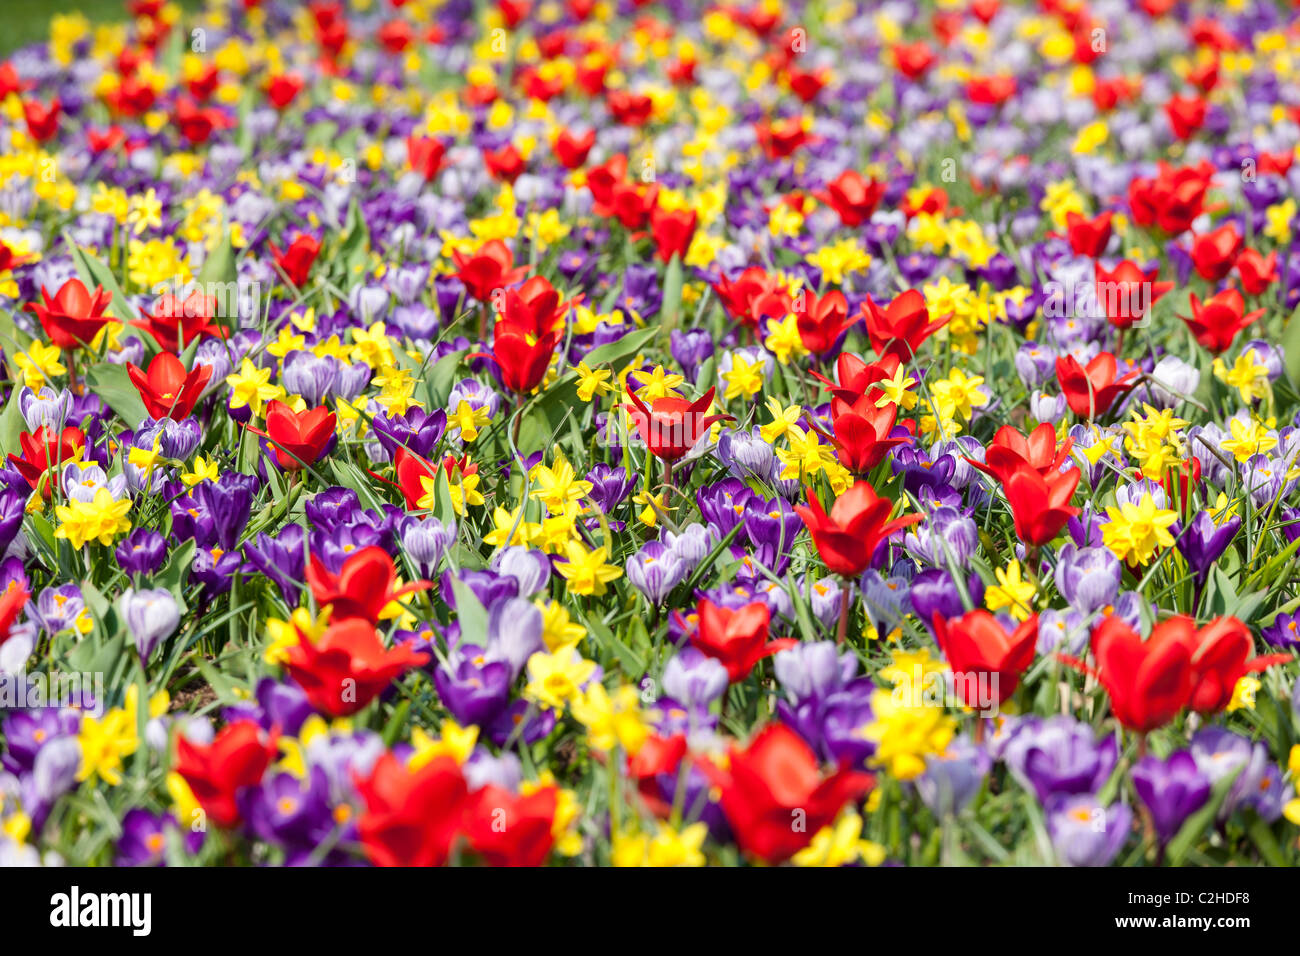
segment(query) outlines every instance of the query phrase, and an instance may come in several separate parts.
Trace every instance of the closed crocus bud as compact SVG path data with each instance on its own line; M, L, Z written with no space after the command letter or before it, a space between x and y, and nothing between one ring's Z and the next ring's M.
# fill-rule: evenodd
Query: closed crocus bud
M1028 342L1019 348L1014 358L1014 362L1017 372L1026 385L1035 388L1054 377L1056 355L1052 350L1038 343Z
M47 807L75 785L78 771L81 764L81 748L77 738L70 735L56 737L41 748L34 762L30 797L34 797L38 806Z
M1063 418L1067 408L1067 404L1064 394L1048 395L1036 389L1032 394L1029 403L1030 413L1037 422L1055 425Z
M1117 600L1122 569L1119 561L1108 548L1079 548L1068 542L1061 550L1055 573L1055 580L1059 591L1072 608L1087 614L1113 605Z
M626 571L629 582L641 592L652 605L661 605L675 586L685 579L688 571L681 558L660 541L648 542L627 561Z
M456 536L454 523L449 526L432 517L426 517L422 519L411 519L402 530L402 547L406 554L420 565L423 573L425 569L431 571L438 563Z
M717 457L726 465L733 476L743 480L756 477L763 481L770 474L776 456L772 445L761 438L757 428L750 431L736 430L722 432L717 447Z
M949 743L942 754L927 756L925 773L914 781L918 794L929 810L938 817L955 816L974 798L991 766L991 757L985 749L963 737L957 737Z
M671 552L680 559L688 572L693 571L712 549L715 542L707 526L699 523L692 523L677 533L669 531L664 533L663 540Z
M551 566L549 558L541 551L521 546L512 546L499 551L494 557L491 564L492 569L503 575L514 578L519 584L519 597L529 597L546 587L551 575Z
M1150 382L1141 389L1143 400L1160 409L1172 409L1194 394L1200 382L1200 370L1176 356L1166 355L1157 362L1150 373Z
M360 362L350 364L341 362L332 390L335 397L345 401L350 401L358 397L368 384L371 377L372 371L369 366Z
M142 661L147 661L153 651L161 641L174 633L179 624L180 616L179 609L173 596L165 589L127 589L122 596L122 605L126 619Z
M723 694L728 686L729 680L726 668L719 662L693 647L687 647L674 656L665 667L662 680L664 692L671 698L688 707L706 707Z
M339 375L339 360L333 356L317 356L307 351L295 350L287 357L283 367L282 384L289 393L300 395L309 406L320 405L330 393Z

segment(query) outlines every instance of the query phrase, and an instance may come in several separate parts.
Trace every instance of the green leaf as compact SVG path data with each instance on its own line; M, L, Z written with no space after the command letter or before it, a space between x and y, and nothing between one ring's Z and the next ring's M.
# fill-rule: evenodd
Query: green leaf
M454 575L450 579L455 597L457 616L460 624L461 642L485 647L488 635L488 618L487 611L469 586Z
M1283 358L1285 370L1288 378L1293 386L1300 388L1300 308L1298 308L1284 327L1279 343L1283 350Z
M135 428L149 415L135 387L131 382L126 366L103 363L89 369L86 374L86 381L91 390L101 398L123 421L129 428Z
M675 253L668 264L664 278L662 303L659 317L665 349L670 341L671 332L676 328L680 316L683 285L683 268L680 256Z

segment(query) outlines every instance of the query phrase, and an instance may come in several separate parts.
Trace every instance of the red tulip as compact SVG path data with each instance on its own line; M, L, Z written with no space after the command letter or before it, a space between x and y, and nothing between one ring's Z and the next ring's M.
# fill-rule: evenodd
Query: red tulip
M734 683L747 677L759 661L797 642L790 640L768 641L770 614L767 605L761 602L753 602L737 610L718 606L705 598L697 605L698 627L690 636L691 644L706 655L721 662L726 669L730 680Z
M1175 137L1181 140L1190 139L1204 124L1208 108L1207 102L1200 96L1179 96L1172 97L1165 105L1164 109Z
M27 303L26 310L36 314L48 338L61 349L72 350L89 345L112 317L105 314L112 300L111 293L97 285L92 294L79 279L72 278L65 281L52 300L45 286L41 287L42 303Z
M933 622L936 639L953 671L955 693L970 708L985 709L991 704L1001 704L1014 692L1022 675L1034 660L1038 628L1037 616L1033 615L1019 625L1010 635L992 614L984 610L974 610L959 617L945 621L939 612L935 612Z
M1078 514L1080 510L1068 505L1082 475L1077 467L1063 473L1058 472L1042 475L1029 464L1018 464L1002 475L1003 488L1013 515L1013 522L1017 536L1024 544L1037 547L1048 543L1054 539L1070 518Z
M667 264L675 254L680 259L684 259L690 247L697 225L698 216L696 210L682 210L666 211L656 206L650 215L651 235L656 247L656 257Z
M16 253L13 249L2 240L0 240L0 275L28 262L32 258L28 255Z
M513 184L525 170L525 161L513 144L508 143L499 150L483 150L482 155L489 174L496 180Z
M803 739L785 725L777 722L762 729L745 750L730 748L727 770L702 760L698 766L721 791L721 806L741 850L770 864L781 863L809 844L816 833L834 821L844 804L861 798L874 786L873 776L843 768L823 779L815 755Z
M779 277L769 275L760 267L752 266L747 268L733 281L723 276L712 287L730 316L748 326L755 326L759 323L754 307L755 303L773 302L782 304L781 316L789 311L790 297L781 284ZM764 308L775 315L775 309Z
M268 98L275 110L282 111L290 105L302 89L304 84L302 77L295 73L277 75L270 79L266 88Z
M221 110L214 108L199 108L189 97L183 96L177 99L172 116L173 122L187 142L196 145L206 143L214 131L233 126L235 122Z
M1160 622L1145 641L1120 618L1111 616L1092 629L1091 646L1096 663L1095 676L1109 695L1112 710L1122 725L1139 733L1145 733L1169 722L1189 703L1194 683L1190 646L1195 630L1191 619L1181 616Z
M1059 473L1062 465L1068 460L1074 439L1067 437L1058 447L1055 430L1049 423L1041 423L1026 437L1010 425L1002 426L987 447L983 463L967 457L967 462L1002 482L1021 466L1027 466L1045 479Z
M969 80L966 85L966 95L972 104L999 106L1015 95L1017 88L1016 77L1009 75L999 75L987 77L976 77Z
M1191 257L1199 276L1211 282L1216 282L1228 275L1243 247L1243 238L1234 225L1228 224L1205 234L1194 236L1191 251Z
M894 379L902 363L896 353L888 354L875 363L867 363L852 353L842 352L836 360L836 375L839 383L830 381L815 370L810 370L810 374L824 384L823 388L831 393L834 402L841 403L845 411L865 396L870 397L873 404L882 393L871 387L882 381Z
M836 290L819 297L811 291L806 291L794 300L794 311L797 327L803 346L810 352L818 356L824 355L834 348L843 334L859 321L859 315L848 318L848 305L843 293Z
M649 407L629 389L627 409L630 421L652 454L664 461L674 461L685 456L716 422L734 420L733 416L722 414L706 414L714 399L715 389L711 387L705 394L693 402L672 395L653 400Z
M254 721L245 719L228 724L216 735L211 744L195 744L183 735L178 738L174 770L185 780L204 813L220 826L233 827L241 820L236 798L242 790L259 784L266 769L278 754L277 733L265 734Z
M28 131L32 138L39 143L44 143L50 140L57 134L59 117L61 112L61 102L56 96L47 107L35 100L26 100L22 102L22 108Z
M1254 645L1250 630L1236 617L1219 617L1197 631L1191 642L1191 664L1194 674L1190 705L1193 710L1206 715L1215 714L1227 707L1231 701L1238 681L1244 676L1292 660L1291 654L1277 654L1251 658Z
M924 515L914 514L889 521L894 502L878 497L869 483L859 480L835 500L829 516L811 489L804 490L809 504L794 506L810 533L822 559L830 571L848 577L857 577L870 566L877 547L896 532L924 519Z
M883 184L864 177L855 171L845 170L829 183L824 190L814 191L813 195L820 201L835 209L845 227L856 227L869 220L884 194L885 188Z
M57 488L59 484L59 473L64 463L81 459L86 443L86 435L82 430L73 426L66 426L58 433L50 426L42 425L34 433L22 432L19 436L20 456L13 453L8 453L8 460L34 490L40 490L43 496L48 492L49 486L41 487L41 480L47 472L54 471L50 483Z
M561 295L548 280L540 276L533 276L516 289L506 289L503 299L500 321L511 331L538 338L562 328L565 314L570 307L580 302L582 297L569 301L562 301Z
M829 82L830 74L825 70L806 71L796 67L792 67L787 70L787 81L790 88L800 100L807 104L813 101Z
M24 609L31 595L22 582L16 579L11 579L0 594L0 647L9 639L12 626Z
M855 475L864 476L874 469L893 448L908 441L903 437L890 437L897 420L898 406L891 403L878 407L872 397L864 396L848 407L837 398L833 403L834 411L832 423L833 434L828 434L814 423L812 427L835 446L839 462Z
M228 331L214 322L218 306L216 296L209 296L196 289L183 299L170 293L166 293L158 298L152 312L140 320L131 321L131 325L149 333L165 351L179 353L194 339L225 338Z
M330 606L332 610L330 620L333 624L352 619L358 619L375 626L389 604L407 595L431 587L431 582L420 580L396 589L396 570L392 559L382 548L371 546L356 552L346 559L339 573L334 575L313 553L306 569L306 579L318 607Z
M312 267L321 249L321 240L300 233L283 253L275 243L267 243L276 264L293 285L300 288L305 285Z
M1263 295L1274 282L1279 282L1278 263L1278 254L1276 250L1270 252L1267 257L1252 249L1245 249L1236 257L1235 266L1245 292L1251 295Z
M412 28L404 19L393 19L385 22L376 32L376 37L384 48L394 54L399 54L408 49L414 40Z
M528 272L527 267L513 267L513 252L500 240L495 239L484 243L477 252L470 255L453 250L453 261L458 270L456 277L465 285L469 296L483 302L489 301L495 291L517 283Z
M810 138L804 127L801 118L796 116L773 121L765 120L755 124L757 140L765 155L772 160L789 157L802 146L810 142Z
M1158 267L1144 273L1134 262L1123 260L1112 270L1106 270L1099 262L1095 264L1095 279L1096 299L1112 325L1119 329L1127 329L1143 319L1152 304L1173 288L1173 282L1155 282L1159 271Z
M595 142L596 133L595 129L590 129L578 137L562 127L557 134L553 142L552 147L556 157L565 168L571 170L578 169L584 165L589 153Z
M438 466L419 455L414 453L403 447L398 447L394 460L397 481L393 482L401 491L406 501L408 510L416 510L420 508L420 503L428 494L425 488L425 478L430 482L436 482Z
M155 419L169 418L179 421L189 417L212 376L212 366L197 364L193 370L188 371L177 357L169 352L160 352L152 359L147 373L132 363L127 363L128 376L140 395L148 414Z
M1070 408L1077 416L1090 420L1105 414L1117 398L1133 386L1137 371L1132 371L1120 378L1116 379L1117 365L1115 356L1108 352L1101 352L1084 367L1071 355L1060 357L1055 361L1058 380Z
M616 120L621 124L634 127L639 127L647 123L652 116L654 104L650 96L626 90L613 90L606 95L606 104Z
M302 688L313 708L331 718L356 714L387 688L393 680L410 668L428 663L429 654L412 651L405 643L386 650L373 624L359 618L347 618L331 624L315 641L302 634L298 643L286 651L285 667L289 675Z
M86 132L87 142L92 152L98 155L116 148L125 141L125 132L121 127L114 125L102 132L88 128Z
M249 426L248 430L270 440L273 444L278 465L286 471L296 471L313 464L322 457L335 435L336 417L327 407L321 406L297 412L281 401L273 400L267 406L265 430Z
M494 784L489 784L471 794L465 805L463 828L471 849L490 866L505 867L539 867L546 861L554 841L552 830L557 802L557 792L555 786L544 786L527 795L517 795Z
M1067 237L1073 252L1077 255L1084 255L1095 258L1103 254L1112 235L1112 213L1108 211L1102 213L1093 219L1088 219L1076 212L1070 212L1066 214L1067 228Z
M421 174L427 183L436 178L442 167L446 151L446 147L442 141L434 137L411 135L406 140L408 163L411 169Z
M460 829L468 795L466 783L460 767L451 756L439 756L415 770L403 764L390 752L384 752L376 761L368 777L356 779L356 788L366 806L358 821L358 834L367 858L377 866L440 866L445 863Z
M559 332L552 331L533 341L533 337L520 331L517 327L505 322L498 322L493 333L492 353L474 353L469 357L487 357L492 359L498 367L503 386L519 394L527 394L540 385L544 379L560 337Z
M1194 167L1175 168L1162 161L1158 165L1159 171L1157 177L1136 177L1129 184L1129 201L1135 223L1144 227L1155 226L1169 235L1177 235L1187 230L1204 209L1204 200L1215 171L1211 164L1204 162Z
M915 81L926 73L936 61L936 56L929 46L922 40L911 44L896 44L892 47L892 51L896 68L910 80Z
M947 318L931 321L924 296L912 288L895 297L883 311L868 294L861 310L872 347L882 359L888 355L895 355L904 363L911 362L922 343L931 335L946 324Z
M1237 334L1261 316L1264 310L1245 313L1245 301L1239 290L1230 287L1221 291L1203 303L1193 292L1190 296L1192 317L1180 316L1192 332L1197 341L1214 354L1220 354L1229 348Z

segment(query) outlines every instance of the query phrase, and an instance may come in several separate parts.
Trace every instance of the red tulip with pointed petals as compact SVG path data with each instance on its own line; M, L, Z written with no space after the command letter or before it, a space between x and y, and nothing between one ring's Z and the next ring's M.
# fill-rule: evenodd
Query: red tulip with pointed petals
M170 352L160 352L151 360L147 373L132 363L127 363L128 376L138 392L149 415L155 419L170 418L178 422L189 417L211 378L213 369L210 365L197 364L194 369L187 371L179 359Z
M313 553L306 569L306 579L317 605L332 607L331 622L336 623L350 619L357 619L376 625L389 604L407 595L429 588L432 582L421 580L396 588L396 568L391 557L382 548L371 546L354 553L344 563L338 575L333 573Z
M112 301L112 294L97 284L92 294L78 278L66 280L52 299L45 287L41 287L42 303L27 303L26 310L36 314L48 338L61 349L72 350L88 346L113 318L106 313Z
M705 394L693 402L674 396L656 398L648 406L629 389L626 408L631 424L653 455L662 460L671 462L684 457L716 422L734 420L734 416L723 414L706 414L714 399L715 389L711 387Z
M1002 477L1003 489L1012 512L1016 535L1024 544L1037 547L1053 541L1068 521L1079 513L1079 509L1068 505L1082 476L1079 468L1072 468L1064 473L1056 472L1042 475L1027 463L1015 466Z
M217 733L210 744L195 744L182 734L178 739L176 757L173 768L186 782L205 814L220 826L230 828L239 823L241 817L236 797L245 789L259 785L267 768L278 755L277 733L266 734L255 721L244 719L228 724Z
M321 457L335 435L336 417L326 406L320 406L296 412L283 402L272 400L267 406L265 430L249 426L248 430L270 440L274 445L277 462L285 471L296 471L313 464Z
M745 749L730 748L726 770L702 759L697 765L721 792L721 807L743 852L771 864L781 863L809 844L816 833L833 822L845 804L862 798L874 785L873 775L842 768L823 778L814 753L801 737L783 723L773 723L762 729Z
M1160 622L1145 641L1119 617L1111 616L1093 628L1091 643L1095 664L1093 669L1067 658L1068 663L1094 674L1109 696L1112 711L1122 725L1139 733L1145 733L1169 723L1190 701L1195 681L1190 649L1196 628L1189 618L1180 616Z
M834 348L843 334L860 320L860 315L848 316L848 303L842 292L835 290L820 296L810 291L804 291L802 297L796 296L794 312L798 332L803 345L811 354L823 356Z
M1211 715L1224 710L1232 700L1237 683L1242 677L1292 660L1292 654L1283 653L1251 658L1254 644L1249 628L1236 617L1218 617L1197 631L1192 642L1191 665L1195 675L1189 706L1200 714Z
M1207 281L1216 282L1226 277L1233 267L1244 245L1244 241L1240 232L1231 223L1207 233L1194 236L1191 251L1191 257L1198 274Z
M355 714L366 706L404 672L429 662L429 654L413 651L408 644L399 644L390 649L385 648L373 623L359 618L347 618L331 624L314 640L300 633L298 643L285 651L285 667L289 675L302 689L313 708L330 717L342 717Z
M847 227L857 227L868 221L885 193L885 186L852 170L845 170L827 185L825 189L814 191L813 195L820 201L834 209L839 216L842 224Z
M428 867L446 864L453 844L461 830L468 794L468 788L460 766L452 756L439 756L413 770L388 751L379 755L367 777L355 779L356 789L365 805L358 822L358 835L367 858L376 866Z
M1076 416L1090 420L1105 414L1120 395L1132 388L1138 372L1132 371L1117 379L1117 360L1111 352L1101 352L1084 367L1071 354L1056 359L1056 369L1058 380L1070 408Z
M828 515L811 489L806 489L807 505L794 506L810 533L821 558L831 572L848 577L857 577L869 567L877 548L893 534L922 520L925 515L915 514L890 520L894 502L877 496L871 485L864 481L858 481L834 501L831 511Z
M554 843L553 826L558 797L555 785L543 786L526 795L513 793L495 784L489 784L471 793L465 805L463 829L471 849L489 865L499 867L540 867L546 860Z
M946 324L947 318L931 321L926 302L921 292L914 289L903 292L882 309L868 295L861 309L871 344L879 356L896 355L904 363L912 361L921 345L927 338Z
M1095 258L1103 254L1112 235L1112 212L1106 211L1091 220L1074 211L1066 214L1067 230L1067 237L1073 252L1077 255L1084 255Z
M1245 314L1245 301L1240 291L1231 287L1221 291L1203 303L1193 292L1190 296L1192 317L1180 316L1200 344L1216 355L1223 353L1230 347L1236 335L1264 314L1263 309Z
M754 602L735 610L717 605L705 598L697 606L698 628L689 636L692 646L723 664L727 671L730 681L734 683L747 677L759 661L797 642L790 640L769 641L770 611L764 602Z
M321 249L321 241L313 237L299 234L283 252L275 243L267 243L276 264L293 285L299 288L305 286L312 267Z
M1153 303L1173 288L1173 282L1156 282L1159 271L1158 267L1145 272L1130 260L1123 260L1114 269L1108 270L1097 262L1094 270L1096 299L1111 325L1119 329L1128 329L1145 317Z
M984 610L975 610L947 621L937 610L932 617L936 639L953 672L955 692L968 707L983 709L992 704L1001 704L1014 693L1021 677L1034 660L1038 629L1038 615L1032 615L1009 634L992 614Z
M86 434L79 428L68 426L57 432L52 426L42 425L34 432L22 432L19 436L20 455L9 453L8 460L34 490L39 490L44 496L50 489L50 484L58 488L60 467L66 462L75 461L81 457L87 442ZM52 470L51 483L42 484L42 478Z
M512 252L500 239L487 241L476 253L466 254L457 250L452 253L453 262L458 270L456 277L464 284L470 296L482 302L488 302L495 291L515 284L527 274L527 266L515 267Z
M1048 423L1041 423L1025 437L1014 426L1005 425L998 430L986 449L983 463L966 457L971 465L1002 482L1020 466L1027 466L1045 478L1060 472L1061 466L1068 460L1073 442L1068 436L1058 446L1055 429Z

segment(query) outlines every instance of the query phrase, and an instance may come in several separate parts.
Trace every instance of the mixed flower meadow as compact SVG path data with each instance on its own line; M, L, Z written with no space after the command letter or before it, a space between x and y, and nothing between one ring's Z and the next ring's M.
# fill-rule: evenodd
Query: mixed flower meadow
M209 0L201 6L130 0L114 24L55 14L46 41L10 52L0 72L0 865L1285 865L1300 862L1300 492L1300 210L1300 8L1283 0L807 0L496 0Z

